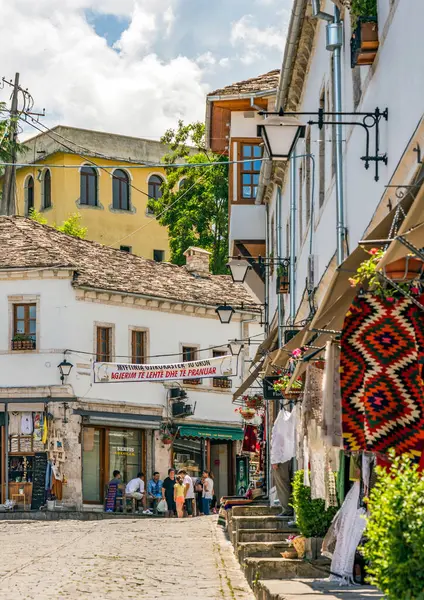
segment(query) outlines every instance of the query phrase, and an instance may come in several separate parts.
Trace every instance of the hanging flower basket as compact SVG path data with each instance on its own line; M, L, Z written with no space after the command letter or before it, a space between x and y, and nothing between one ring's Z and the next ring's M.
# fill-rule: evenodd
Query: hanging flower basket
M390 279L394 281L411 281L418 278L422 273L424 264L420 259L409 256L397 260L387 265L383 270L384 274Z
M162 443L165 445L171 445L173 440L172 437L173 436L167 435L169 436L166 435L162 436Z
M298 396L303 390L303 381L299 378L294 381L291 385L290 390L287 390L287 388L291 379L290 375L283 375L281 378L274 382L273 386L275 391L282 392L285 397L289 398Z
M241 415L245 420L251 420L255 417L256 413L257 412L253 409L249 408L243 408L239 411Z
M351 286L354 287L360 285L369 290L377 296L385 298L390 298L397 292L380 277L377 267L386 252L382 249L373 248L367 252L371 257L362 262L357 269L356 276L349 279ZM384 275L391 280L399 282L399 286L406 292L415 294L419 292L419 288L411 283L420 277L423 271L424 265L423 261L412 256L406 256L387 265L383 270Z
M248 395L243 396L243 400L247 408L257 410L263 407L264 403L264 400L262 395L258 394L255 394L250 396Z

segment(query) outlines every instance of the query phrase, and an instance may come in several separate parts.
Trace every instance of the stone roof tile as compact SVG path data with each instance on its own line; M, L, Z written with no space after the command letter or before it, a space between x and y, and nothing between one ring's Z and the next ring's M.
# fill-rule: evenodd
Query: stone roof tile
M0 219L0 269L69 267L76 270L74 285L124 293L132 293L181 302L188 302L214 306L225 302L232 305L253 304L254 300L241 284L234 284L230 276L222 275L196 276L188 272L186 268L168 263L160 263L111 248L92 241L78 239L24 217L2 217Z
M235 83L212 92L207 96L235 96L239 94L247 94L251 93L254 94L258 92L276 89L278 85L280 74L280 69L276 69L269 72L253 78Z

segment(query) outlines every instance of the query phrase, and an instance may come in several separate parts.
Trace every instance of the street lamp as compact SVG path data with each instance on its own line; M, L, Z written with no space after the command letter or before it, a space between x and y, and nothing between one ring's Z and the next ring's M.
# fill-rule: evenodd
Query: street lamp
M229 269L234 283L244 283L247 273L251 266L247 260L242 258L240 256L231 259L229 263L226 265Z
M73 367L73 364L72 364L66 360L66 357L58 366L60 373L60 378L62 382L63 385L64 383L64 379L68 377Z
M269 157L275 160L288 161L298 139L305 136L305 126L301 121L294 117L281 116L275 115L265 119L262 124L257 126L257 131L258 137L262 137Z
M230 351L233 356L239 356L244 346L243 344L236 340L232 340L228 343L228 347Z
M222 324L229 324L235 311L234 310L231 306L224 304L225 305L218 306L215 310Z

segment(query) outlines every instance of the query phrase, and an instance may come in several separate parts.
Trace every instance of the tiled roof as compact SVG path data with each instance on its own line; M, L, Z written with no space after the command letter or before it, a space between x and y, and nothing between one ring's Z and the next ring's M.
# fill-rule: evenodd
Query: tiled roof
M223 88L211 92L208 96L235 96L239 94L247 94L251 93L253 94L264 91L276 89L277 88L280 75L280 69L275 69L265 74L246 80L234 83Z
M183 267L167 263L160 263L111 248L92 241L78 239L24 217L2 217L0 219L0 269L51 267L70 267L76 269L75 285L125 293L133 293L182 302L188 302L214 306L225 302L232 305L251 304L255 302L241 284L234 284L230 276L222 275L212 275L200 278L190 273Z

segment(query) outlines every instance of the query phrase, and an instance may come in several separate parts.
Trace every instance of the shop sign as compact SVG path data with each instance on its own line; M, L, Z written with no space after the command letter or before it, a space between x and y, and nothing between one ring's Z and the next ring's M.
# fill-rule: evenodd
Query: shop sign
M233 360L231 354L226 356L194 361L166 364L135 364L98 362L94 363L94 383L146 382L153 381L168 381L184 379L185 380L202 378L225 377L229 377L234 375L232 365Z
M118 446L116 449L115 454L123 456L135 456L135 448L129 447L124 447Z
M270 377L265 377L263 380L263 387L264 399L269 400L279 399L283 399L282 391L278 390L276 391L273 386L276 381L281 378L277 376L272 376Z

